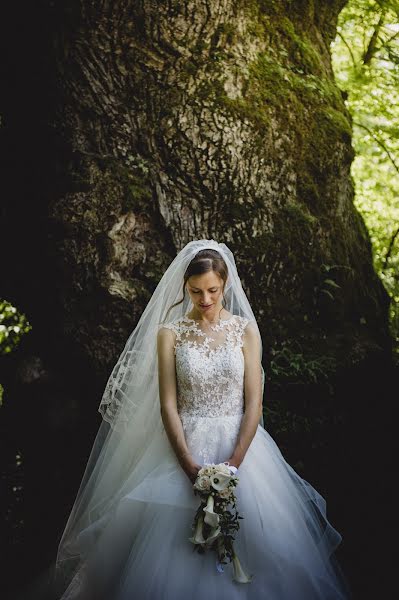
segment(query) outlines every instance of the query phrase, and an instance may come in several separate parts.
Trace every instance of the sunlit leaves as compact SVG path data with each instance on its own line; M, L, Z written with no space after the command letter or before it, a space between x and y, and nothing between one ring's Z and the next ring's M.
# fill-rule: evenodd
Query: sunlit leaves
M10 352L16 347L23 335L29 332L32 328L25 315L21 313L10 303L4 300L0 300L0 354L6 354Z
M357 155L351 167L356 191L355 202L368 227L373 247L374 265L392 299L391 314L392 332L399 343L399 235L395 235L399 226L399 2L395 0L350 0L340 15L336 38L331 46L335 75L339 87L347 92L346 104L353 118L353 145Z

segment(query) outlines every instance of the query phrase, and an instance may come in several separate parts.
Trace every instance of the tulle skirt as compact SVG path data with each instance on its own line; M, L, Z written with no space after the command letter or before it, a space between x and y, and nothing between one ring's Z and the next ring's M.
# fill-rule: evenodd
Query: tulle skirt
M227 563L221 573L217 568L217 553L210 550L200 555L188 538L193 535L192 524L200 499L194 495L191 482L177 461L164 429L154 436L151 445L125 483L123 496L104 523L94 523L80 534L77 543L82 554L88 549L84 572L80 572L62 596L62 600L207 600L345 600L352 597L348 583L334 555L334 551L343 538L328 520L325 499L287 463L271 436L260 424L238 472L239 482L236 488L237 508L243 518L235 535L234 548L246 573L252 575L251 583L238 583L232 579L234 565ZM187 444L195 460L200 464L228 461L234 449L242 415L226 417L199 417L181 415Z

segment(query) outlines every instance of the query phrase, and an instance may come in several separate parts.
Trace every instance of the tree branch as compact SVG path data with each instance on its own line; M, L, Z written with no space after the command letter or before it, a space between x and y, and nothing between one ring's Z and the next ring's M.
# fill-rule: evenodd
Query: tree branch
M356 68L356 63L355 58L353 54L352 50L348 43L340 32L337 29L337 34L341 39L348 50L349 54L350 54L351 58L354 68Z
M371 129L364 125L358 122L354 121L353 125L356 125L361 128L365 129L373 138L384 151L387 155L392 164L397 172L399 173L399 168L391 154L389 150L385 144Z
M392 250L395 240L399 233L399 228L398 228L391 238L388 248L387 252L384 259L382 270L386 271L388 261L391 255Z
M394 39L398 37L399 33L399 31L398 31L381 43L376 50L377 51L378 49L378 51L389 45Z
M362 61L364 65L368 65L371 61L374 55L377 48L377 44L379 33L384 21L386 11L386 7L383 7L377 24L376 25L366 50L363 55Z

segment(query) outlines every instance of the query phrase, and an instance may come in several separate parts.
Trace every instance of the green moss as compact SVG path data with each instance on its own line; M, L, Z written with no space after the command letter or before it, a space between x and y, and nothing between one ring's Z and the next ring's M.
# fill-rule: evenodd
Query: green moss
M238 0L238 9L245 11L246 14L254 18L259 18L263 15L278 15L285 12L286 8L283 3L279 0Z
M329 118L333 120L334 114L340 121L341 130L346 121L345 129L348 133L348 124L342 112L330 106L331 104L336 105L341 102L338 91L332 82L314 75L306 75L300 71L296 72L278 61L274 55L263 52L249 66L249 76L243 88L243 96L233 99L228 97L223 87L224 79L220 78L214 80L210 77L198 88L198 94L201 99L211 100L222 108L227 108L230 112L243 119L248 118L261 130L270 126L271 108L277 109L280 114L284 110L300 114L304 112L304 108L313 105L329 105L330 114Z
M206 101L211 103L212 109L233 115L236 120L250 120L258 134L256 142L262 148L265 136L270 130L272 118L278 115L279 120L289 122L295 138L301 143L309 137L313 121L317 121L311 135L316 136L316 148L324 134L318 131L325 129L329 137L347 140L351 138L351 128L346 116L341 94L324 65L317 40L313 41L305 31L298 32L278 2L241 1L240 7L246 10L250 33L267 41L267 51L259 52L255 60L248 65L248 77L244 80L241 97L231 98L225 93L224 84L226 80L225 69L229 56L225 46L233 42L237 33L235 25L220 24L211 41L208 52L202 55L204 44L196 46L193 58L187 61L183 70L183 77L194 78L206 60L207 78L199 84L196 92L200 102ZM296 115L295 122L291 120L291 115ZM330 141L325 147L330 148Z
M295 102L295 98L291 98L291 88L287 69L276 61L274 57L263 52L258 54L258 59L250 64L249 69L249 76L247 96L249 100L254 100L255 95L258 101L269 103L280 107L283 99L286 103L288 99Z
M317 218L313 216L305 205L290 201L286 205L282 207L282 211L286 216L290 222L290 228L294 220L294 225L299 231L303 231L302 226L311 227L317 222Z
M242 0L240 5L245 11L250 21L249 33L264 40L268 48L267 52L260 53L258 58L251 66L251 78L263 84L259 87L268 101L278 103L288 95L291 102L294 95L307 104L310 98L314 101L325 102L333 105L337 110L342 109L342 97L325 66L321 56L322 50L317 39L313 40L307 32L302 30L298 33L292 20L286 16L287 12L284 4L276 2L264 2L257 0ZM249 89L253 82L249 82Z
M198 71L198 66L195 62L190 59L183 64L181 74L183 79L186 79L187 77L194 76Z
M151 191L146 181L142 179L135 175L129 175L129 183L128 187L132 204L136 205L143 202L146 204L151 200Z
M305 167L298 169L297 196L299 201L306 204L307 208L315 214L320 214L325 211L324 202L320 194L320 187L314 177L312 177Z
M316 49L312 41L305 32L297 33L291 20L284 16L277 19L267 20L263 18L262 22L272 28L270 31L281 35L279 36L284 39L283 43L278 45L282 45L289 61L295 64L299 64L305 73L322 74L324 70L324 66L321 60L319 50Z
M212 37L211 44L211 48L215 48L218 46L223 48L227 45L231 45L234 41L237 33L237 27L232 23L220 23L216 29Z
M350 122L342 112L329 106L319 112L319 121L322 121L324 126L324 130L327 135L334 134L346 142L350 142L352 135L352 131Z
M120 183L124 192L122 198L122 207L124 211L132 210L138 212L142 210L148 210L151 201L152 191L148 174L148 168L146 163L139 157L131 157L131 165L127 166L118 159L110 158L104 159L103 164L104 171L103 176L104 184L111 189L114 181Z
M347 149L349 161L352 154L350 142L351 140L351 126L348 120L343 113L329 106L316 107L312 115L312 119L309 124L310 128L304 142L303 155L307 157L307 161L304 170L313 174L318 180L320 186L320 180L324 175L326 169L337 157L336 153L330 149L339 142Z
M284 61L280 62L278 58L271 53L260 52L257 59L249 67L250 79L247 86L250 90L251 86L256 91L262 95L263 99L280 106L282 100L287 101L287 96L290 101L295 103L299 100L306 102L321 102L330 103L342 102L340 96L339 91L330 79L311 74L307 76L301 68L294 65L287 65Z
M192 55L195 56L201 56L204 52L204 51L208 49L209 45L209 43L203 39L201 38L196 41L196 45L192 49Z

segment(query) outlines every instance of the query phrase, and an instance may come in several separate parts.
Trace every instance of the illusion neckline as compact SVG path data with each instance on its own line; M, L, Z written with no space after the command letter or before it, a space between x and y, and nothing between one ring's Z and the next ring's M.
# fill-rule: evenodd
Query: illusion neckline
M232 320L237 316L233 314L230 318L226 319L219 319L219 321L218 323L214 325L210 325L211 328L220 326L221 323L228 323L232 321ZM200 322L201 321L190 318L187 314L185 315L184 315L183 319L193 322L197 325L199 325Z

